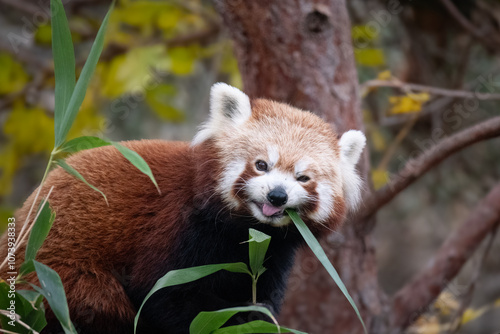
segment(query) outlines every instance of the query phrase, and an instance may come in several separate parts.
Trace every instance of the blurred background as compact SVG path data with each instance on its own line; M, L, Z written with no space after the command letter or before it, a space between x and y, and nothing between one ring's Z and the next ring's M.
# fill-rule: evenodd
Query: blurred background
M390 1L348 0L349 9L366 131L371 153L372 175L375 188L381 188L406 161L449 134L500 113L500 2L492 0L397 1L398 7L392 11ZM89 135L118 140L157 138L171 140L190 140L199 124L207 117L209 88L214 82L223 81L240 88L242 84L231 42L220 19L208 0L160 1L124 1L118 1L109 23L104 50L80 112L68 138ZM53 145L54 76L51 49L51 31L48 1L0 0L0 141L0 233L5 227L7 220L39 183ZM470 211L500 177L500 139L482 142L453 155L401 194L380 212L375 233L380 283L388 294L394 293L426 263L453 229L462 223ZM483 262L484 244L432 307L409 329L408 333L446 333L450 319L467 293L471 279L475 282L475 291L465 313L458 333L495 334L500 332L500 238L496 237ZM81 69L101 21L109 6L109 1L89 0L64 1L75 46L77 66ZM451 96L431 87L440 87L459 92ZM479 279L474 277L480 265Z

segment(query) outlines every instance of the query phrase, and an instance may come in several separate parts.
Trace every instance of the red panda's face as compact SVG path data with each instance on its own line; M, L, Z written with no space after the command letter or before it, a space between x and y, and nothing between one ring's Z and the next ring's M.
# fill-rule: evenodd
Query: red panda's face
M320 224L336 221L345 214L345 207L354 207L358 202L360 181L355 169L355 165L364 146L364 136L358 131L348 131L339 142L329 125L313 114L282 104L266 100L255 100L251 103L246 95L235 88L222 84L217 84L212 88L211 103L211 119L201 130L192 142L196 145L211 138L216 146L222 170L218 182L217 189L229 209L251 215L261 222L277 226L283 226L291 222L285 211L289 208L295 209L305 220Z

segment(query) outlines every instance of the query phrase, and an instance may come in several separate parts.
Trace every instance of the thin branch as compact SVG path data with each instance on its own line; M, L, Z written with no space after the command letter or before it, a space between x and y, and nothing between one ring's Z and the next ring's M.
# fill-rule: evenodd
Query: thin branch
M0 0L0 3L11 7L16 9L27 13L32 15L36 15L42 12L42 8L35 5L31 2L26 1L14 0Z
M23 244L30 234L33 227L38 218L41 213L42 209L48 201L49 198L54 188L54 186L52 186L43 201L40 205L39 209L40 209L37 213L34 219L30 223L27 219L23 228L29 224L28 228L27 229L24 234L20 233L18 236L18 240L16 241L15 248L16 248Z
M18 247L20 247L30 233L32 228L34 224L38 218L42 210L41 209L46 204L51 193L54 187L52 186L40 206L40 209L37 213L34 219L30 222L30 216L34 208L41 190L43 186L43 181L38 188L38 190L30 207L30 209L26 218L23 226L21 230L17 236L17 239L14 244L14 251L17 251ZM8 253L3 261L0 265L0 271L8 262L8 257L9 259Z
M395 332L406 327L419 316L457 274L468 259L486 236L494 230L500 218L500 184L499 182L475 208L464 223L448 237L439 250L424 269L412 280L397 292L393 298L390 321L391 327Z
M473 36L482 41L482 42L488 49L493 50L498 50L498 39L496 39L492 33L487 35L483 32L475 27L458 9L451 0L439 0L448 12L460 25L465 30Z
M414 112L411 117L407 120L405 125L399 132L388 148L385 152L380 162L377 167L377 170L386 170L394 154L401 143L406 137L417 121L419 117L419 112Z
M176 36L166 40L159 38L151 39L146 41L141 44L142 47L147 46L163 44L168 48L183 46L187 46L196 43L203 44L208 42L220 33L221 29L220 25L208 25L206 28ZM102 53L100 59L102 61L108 61L120 55L124 54L130 50L130 48L126 46L114 44L110 44ZM83 66L85 59L81 59L76 62L78 66Z
M450 0L440 0L442 4L447 10L452 17L466 30L474 36L479 38L483 38L484 34L478 29L464 16L462 14Z
M194 2L189 2L181 0L172 0L173 3L182 8L194 14L203 18L212 25L216 26L220 26L220 20L218 15L202 5L193 3Z
M490 233L490 237L483 252L478 260L476 265L470 282L467 288L467 290L458 308L452 317L451 324L450 328L446 334L452 334L457 332L461 328L463 315L469 305L471 304L473 297L476 285L479 280L483 268L491 249L498 229L498 225L500 222L496 222L494 230Z
M189 45L195 43L202 43L208 40L213 37L218 35L221 29L221 26L216 24L210 24L204 29L196 31L186 34L177 36L163 42L165 44L169 47Z
M466 83L463 92L473 93L473 89L476 95L471 98L481 100L488 100L489 97L495 97L495 94L491 95L488 93L480 93L479 90L480 85L491 85L485 81L490 81L493 86L493 79L499 70L500 67L494 65L494 68L489 69L488 73L484 73L480 75L473 80ZM449 96L436 96L435 98L425 104L420 112L419 120L436 112L441 112L448 109L454 101L456 101L457 97ZM399 115L383 116L381 120L381 125L386 126L400 126L406 122L410 115L403 114ZM486 88L491 90L491 86ZM393 78L393 80L399 80L394 78Z
M25 328L29 330L30 333L35 334L40 334L31 327L27 324L21 320L21 316L19 314L15 313L14 317L16 322L21 325ZM6 317L10 317L12 314L9 312L11 311L4 310L0 310L0 314ZM7 333L11 333L16 334L16 332L12 332L7 330L1 330L0 328L0 332Z
M468 146L481 141L500 136L500 116L497 116L465 129L442 140L421 154L416 158L409 160L398 174L393 177L386 186L377 191L370 197L366 201L365 208L358 213L357 217L367 217L372 215L383 206L392 200L398 194L432 168L454 153L463 149Z
M402 90L406 92L411 91L420 91L429 93L433 95L445 96L449 97L460 98L472 98L482 100L500 100L500 94L475 92L469 91L448 89L418 84L410 83L406 83L395 79L389 80L381 80L375 79L373 80L369 80L365 82L360 85L360 91L363 92L367 91L369 88L378 87L388 87L397 88Z

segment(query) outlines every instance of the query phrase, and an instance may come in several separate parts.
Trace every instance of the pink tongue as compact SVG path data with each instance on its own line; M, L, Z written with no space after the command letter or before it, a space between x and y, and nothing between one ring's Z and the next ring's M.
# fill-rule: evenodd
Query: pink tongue
M281 211L281 209L277 207L275 207L271 205L264 203L262 208L263 214L267 216L271 216Z

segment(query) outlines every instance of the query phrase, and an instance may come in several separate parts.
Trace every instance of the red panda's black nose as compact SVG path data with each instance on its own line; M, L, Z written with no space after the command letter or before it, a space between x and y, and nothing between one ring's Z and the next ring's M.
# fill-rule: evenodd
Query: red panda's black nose
M267 198L272 205L278 207L283 205L287 203L288 197L286 191L281 187L276 187L276 188L272 190L268 193Z

